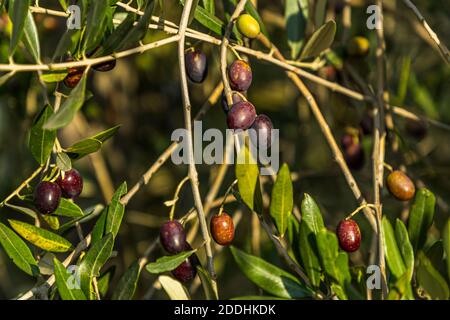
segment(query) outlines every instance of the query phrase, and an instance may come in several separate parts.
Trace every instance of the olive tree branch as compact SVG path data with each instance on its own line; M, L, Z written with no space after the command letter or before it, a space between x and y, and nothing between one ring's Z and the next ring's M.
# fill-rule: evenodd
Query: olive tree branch
M444 43L439 39L438 35L434 32L425 19L421 13L412 1L408 0L403 0L403 2L407 7L413 11L417 18L422 24L425 29L428 33L430 37L438 47L444 61L448 64L450 64L450 53L448 49Z
M383 22L383 7L382 0L376 0L376 4L380 10L381 15L379 24L376 30L377 36L376 62L377 70L377 103L374 108L375 109L373 121L374 123L374 141L372 158L373 164L373 186L374 198L377 226L378 262L378 266L380 267L382 288L382 300L386 297L388 292L386 280L385 255L384 252L384 238L382 224L382 207L380 190L383 188L384 174L385 145L386 135L386 130L384 120L385 100L384 102L385 88L385 46Z
M187 150L186 150L189 162L189 177L191 182L192 192L203 239L207 258L207 267L217 296L217 287L215 283L215 277L214 264L210 237L203 208L203 204L200 196L198 175L194 159L193 150L192 128L191 117L191 105L189 95L188 85L185 67L185 59L184 55L185 47L186 30L188 23L190 13L192 8L193 0L186 0L183 10L179 26L178 57L181 80L183 107L185 123L185 128L187 131L186 141L187 139Z
M22 190L29 185L29 184L44 168L44 166L41 166L33 172L26 180L22 182L20 186L16 189L9 195L0 203L0 207L2 207L10 200L16 196L19 195L20 191Z

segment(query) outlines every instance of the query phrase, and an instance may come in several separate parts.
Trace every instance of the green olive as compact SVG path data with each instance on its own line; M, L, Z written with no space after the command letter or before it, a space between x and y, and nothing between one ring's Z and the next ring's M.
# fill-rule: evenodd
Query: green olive
M347 46L347 53L352 56L364 56L368 54L370 44L367 38L361 36L357 36L352 38L349 42Z
M257 37L260 32L260 28L259 24L256 19L254 19L251 15L247 14L242 14L237 20L237 27L240 33L246 37L252 39Z

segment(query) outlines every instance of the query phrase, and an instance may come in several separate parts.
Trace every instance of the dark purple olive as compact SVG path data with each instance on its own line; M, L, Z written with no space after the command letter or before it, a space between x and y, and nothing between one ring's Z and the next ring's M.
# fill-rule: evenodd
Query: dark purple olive
M258 149L260 148L264 150L270 147L272 142L271 137L273 126L271 119L267 115L262 114L257 116L251 128L250 133L250 138L252 142Z
M409 133L407 134L417 140L421 140L425 138L428 130L427 125L424 121L408 120L405 125L406 132Z
M196 268L191 261L192 260L188 258L175 269L172 272L173 276L178 280L181 282L185 283L195 278L196 274L197 273Z
M110 61L109 61L95 65L93 67L94 70L102 72L106 72L110 71L115 68L116 64L116 60L112 60Z
M364 135L369 135L373 134L373 117L370 113L366 112L360 122L360 126Z
M171 220L173 221L168 221L161 226L160 231L160 240L161 244L166 251L172 254L177 254L185 250L186 234L184 229L180 222L175 220Z
M79 172L75 169L71 169L71 170L64 172L64 180L61 175L56 181L61 189L63 197L68 198L74 198L78 197L81 193L83 188L83 180Z
M60 202L61 194L61 190L59 186L55 183L47 181L41 181L37 186L34 193L34 204L36 208L40 213L45 214L49 214L54 212L58 207Z
M248 129L252 125L256 118L256 111L254 106L250 102L246 101L242 101L233 105L227 116L227 124L230 129L238 130L239 129L244 130Z
M350 169L355 170L359 170L363 168L365 163L365 154L361 144L355 144L350 146L344 150L344 157L346 162Z
M247 91L250 86L252 82L252 72L251 68L249 64L243 60L236 60L229 66L228 73L230 84L233 90L242 91Z
M231 108L228 105L225 93L223 91L222 96L222 108L226 115L228 113ZM235 104L239 102L244 101L243 97L238 93L236 92L232 92L232 98L233 104ZM244 92L243 94L245 95Z
M361 235L359 227L357 223L353 220L342 220L339 224L337 228L337 234L339 242L341 249L347 252L352 252L356 251L360 247L361 241Z
M195 83L202 83L205 79L207 75L208 69L208 65L206 55L196 49L195 51L189 51L185 56L186 73L190 80Z

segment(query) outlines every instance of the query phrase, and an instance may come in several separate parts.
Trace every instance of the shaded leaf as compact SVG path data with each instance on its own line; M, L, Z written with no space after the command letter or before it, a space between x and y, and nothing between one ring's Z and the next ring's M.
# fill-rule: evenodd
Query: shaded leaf
M165 272L171 271L175 269L195 252L197 251L195 250L188 251L182 252L176 255L170 256L165 256L157 259L156 262L150 263L146 265L146 270L150 273L155 274L159 274Z
M56 160L56 164L59 169L64 172L68 171L72 169L72 163L69 157L66 153L62 152L59 152L57 155Z
M442 276L433 266L430 261L421 250L418 254L418 262L416 274L418 284L425 292L431 299L446 300L449 298L449 289L447 284L445 280Z
M97 0L95 1L91 1L88 12L85 32L84 39L84 49L95 48L99 40L99 36L103 36L104 31L106 26L105 20L109 3L109 0Z
M47 104L38 115L34 121L33 125L30 131L30 135L28 145L31 152L33 156L39 164L44 165L47 161L51 154L54 143L56 139L56 130L47 130L42 128L49 118L53 115L53 111L51 107Z
M69 272L61 262L56 258L54 258L54 271L57 289L62 300L86 300L86 297L82 291L79 287L79 285L76 280L76 273L75 275Z
M406 271L406 268L401 254L396 240L394 231L390 222L386 217L383 217L382 223L384 239L384 243L386 260L392 275L397 279L400 279Z
M46 251L55 252L65 252L72 248L72 244L64 238L56 234L51 232L23 222L14 220L8 220L11 226L18 234L31 243L36 246Z
M283 164L281 168L278 173L277 178L273 187L272 192L270 207L270 215L274 220L278 230L282 238L288 226L288 220L292 213L293 207L293 188L289 168L287 164Z
M448 219L445 225L443 233L443 245L445 252L446 256L447 268L447 276L450 281L450 219Z
M410 281L408 273L404 273L395 283L395 284L390 287L389 293L387 299L390 300L405 300L406 298L407 292L410 287Z
M218 296L213 288L213 284L211 279L208 273L201 266L197 266L197 274L198 274L202 284L203 289L205 293L205 298L208 300L218 300Z
M54 230L58 230L60 226L59 220L58 217L50 215L42 215L42 219L46 222L49 227Z
M105 233L111 232L115 238L120 228L124 213L124 205L120 201L122 196L127 193L127 185L124 181L116 191L108 207L108 211L106 220L105 229Z
M299 237L299 247L302 266L303 266L306 272L311 283L313 287L318 287L320 283L321 269L319 258L317 254L317 248L315 234L303 220L300 224Z
M53 212L54 215L63 216L76 218L84 216L84 214L82 210L79 206L69 199L63 198L61 198L60 203L58 207L54 213Z
M158 280L163 288L170 298L172 300L190 300L190 297L188 292L186 288L178 281L168 276L162 275L158 277Z
M37 219L37 215L35 211L29 208L24 207L20 206L12 205L8 203L5 204L5 205L10 208L18 212L23 213L33 218L33 219Z
M103 209L103 210L95 225L94 226L92 233L92 243L96 243L98 241L102 239L105 234L105 230L106 220L108 212L108 206Z
M95 298L95 293L92 285L92 281L94 277L98 277L100 273L100 270L102 267L111 256L112 250L114 243L113 234L109 233L99 241L93 244L93 245L88 251L79 266L78 273L79 271L81 289L82 289L85 295L91 299Z
M21 39L24 32L25 23L28 15L29 11L30 0L10 0L9 7L9 15L11 19L13 26L11 39L9 49L9 57L13 56L16 49Z
M435 197L433 193L427 189L421 187L416 193L412 207L410 213L408 223L408 228L409 236L411 243L413 247L416 252L422 248L425 243L428 230L432 226L435 210L435 205L436 201Z
M322 52L329 48L333 43L336 31L336 24L333 20L329 20L326 24L322 25L319 29L315 31L311 37L306 43L302 52L299 59L305 59L319 56Z
M17 267L26 273L32 276L39 274L37 263L30 250L23 240L4 224L0 223L0 243L8 256L14 263Z
M101 149L102 143L101 141L94 139L89 138L79 142L68 148L66 151L69 157L75 160L78 160L89 154L96 152Z
M197 6L194 13L194 17L199 23L205 27L218 35L223 36L224 32L225 25L224 24L219 18L210 13L206 10L200 6ZM184 0L180 0L180 2L184 7Z
M31 12L28 12L25 22L24 28L24 32L23 41L25 46L32 55L36 63L40 63L40 47L39 36L33 16Z
M303 1L295 0L286 0L285 5L285 11L284 16L287 32L288 45L291 49L291 59L296 59L301 49L303 43L305 32L306 25L308 14L308 1L302 0ZM299 6L303 5L303 9Z
M250 255L234 247L230 247L231 251L236 262L241 270L247 277L250 280L263 290L278 297L287 298L299 298L310 297L312 296L312 292L300 283L298 279L291 274L269 263L258 257Z
M407 229L403 222L397 218L395 228L395 235L396 241L404 263L406 269L409 275L408 279L411 280L412 278L414 267L414 254L412 246L410 242Z
M68 98L64 102L58 111L51 116L50 117L45 124L43 128L49 130L58 129L67 125L71 122L77 111L81 108L83 104L85 99L86 78L86 73L85 73L78 84L71 92Z
M237 158L237 163L235 167L235 171L236 177L238 181L238 187L240 196L244 203L252 210L260 214L262 206L261 203L261 193L259 177L259 169L257 164L247 147L243 147Z
M112 296L112 300L131 300L133 297L136 289L140 274L140 270L139 261L135 261L127 270L122 276L119 281L115 290Z

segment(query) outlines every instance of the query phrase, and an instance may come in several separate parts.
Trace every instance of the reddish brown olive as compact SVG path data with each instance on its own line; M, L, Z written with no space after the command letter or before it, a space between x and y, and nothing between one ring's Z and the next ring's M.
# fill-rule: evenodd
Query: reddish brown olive
M353 252L359 249L361 242L361 235L359 227L357 223L353 220L342 220L339 224L336 231L341 249L347 252Z
M63 82L67 87L72 89L75 88L81 79L83 75L84 71L84 68L69 68L68 73Z
M232 243L235 234L234 225L232 217L225 213L220 214L222 215L216 215L212 217L210 224L210 230L213 238L218 245L226 246Z
M393 196L399 200L406 201L410 200L414 197L415 193L415 186L411 179L404 173L397 170L390 173L387 178L387 185L388 189Z

